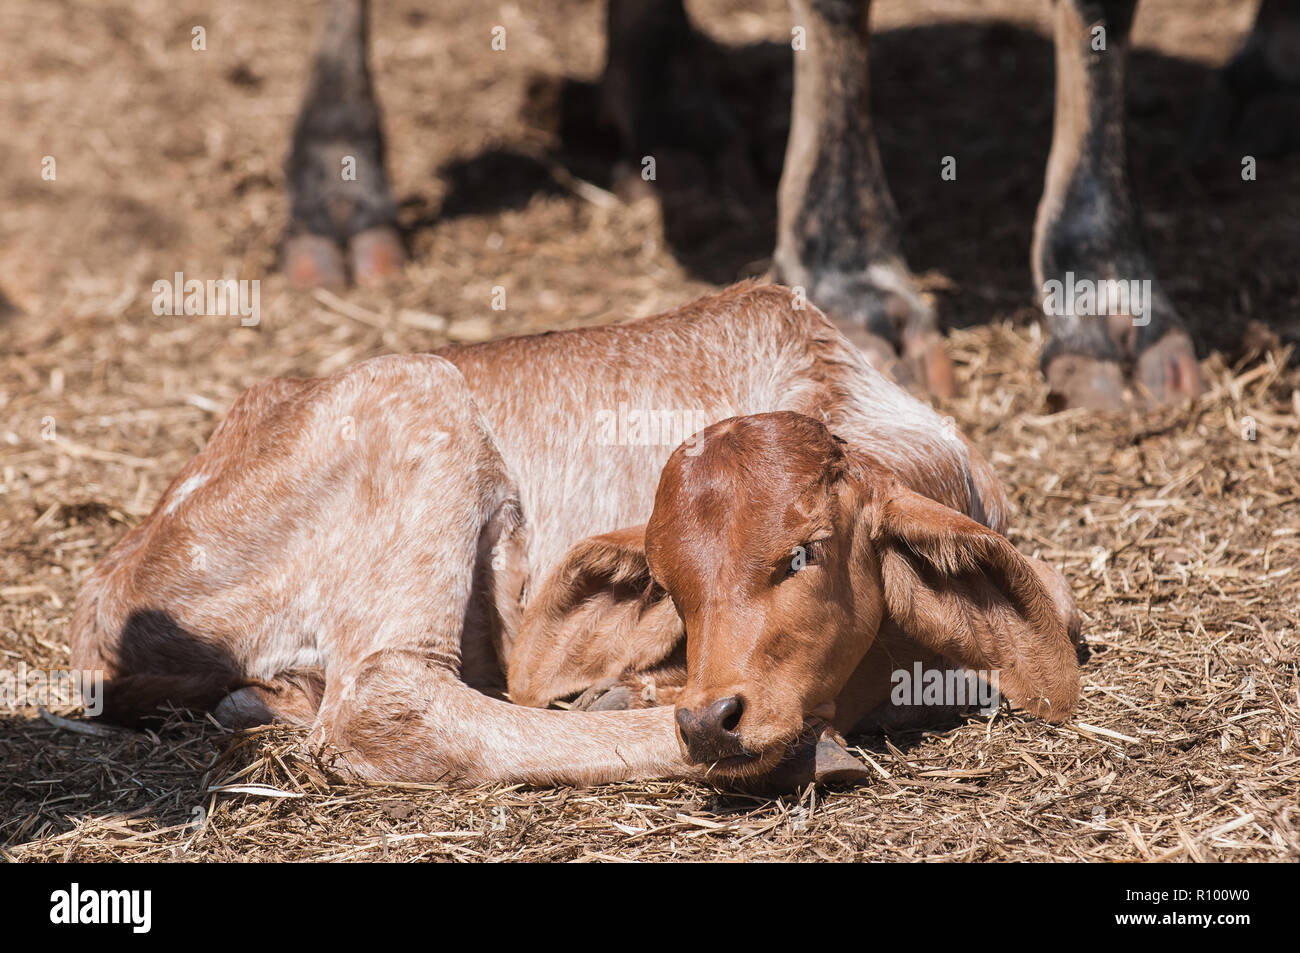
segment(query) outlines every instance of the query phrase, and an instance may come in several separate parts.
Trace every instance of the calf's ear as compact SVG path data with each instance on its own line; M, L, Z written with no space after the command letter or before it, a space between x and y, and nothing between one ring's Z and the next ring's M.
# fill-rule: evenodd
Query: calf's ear
M667 658L684 637L684 630L669 596L651 578L644 552L645 526L641 525L591 537L576 543L545 580L527 608L509 658L508 689L513 703L539 707L578 693L602 681L652 667Z
M1006 537L947 507L893 482L879 497L872 536L881 571L886 611L908 634L923 645L968 668L997 673L998 689L1017 705L1046 720L1062 723L1074 714L1079 701L1079 669L1076 649L1079 621L1068 589L1055 570L1018 552Z

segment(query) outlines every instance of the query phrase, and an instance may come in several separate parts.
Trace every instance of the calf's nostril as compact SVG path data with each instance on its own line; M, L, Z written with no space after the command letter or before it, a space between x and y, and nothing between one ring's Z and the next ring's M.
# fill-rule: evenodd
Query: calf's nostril
M737 729L743 714L744 705L742 699L738 696L730 696L716 701L707 707L699 716L699 724L713 734L734 734Z
M743 700L738 696L732 696L721 700L711 707L717 709L716 716L717 722L723 730L729 733L734 733L737 729L743 715L744 707Z

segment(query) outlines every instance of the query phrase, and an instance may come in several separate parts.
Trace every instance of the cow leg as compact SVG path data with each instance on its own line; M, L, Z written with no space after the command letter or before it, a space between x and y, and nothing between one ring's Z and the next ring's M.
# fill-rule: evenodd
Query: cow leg
M397 230L397 213L384 167L384 145L379 108L373 91L368 63L368 0L326 0L326 16L307 89L295 126L291 151L286 166L292 213L283 248L284 268L294 282L303 286L341 286L347 282L342 250L348 251L353 278L364 286L382 281L400 269L405 255Z
M791 0L795 24L806 31L806 49L796 50L791 128L778 199L779 229L774 261L775 278L785 284L805 288L810 300L824 310L878 367L894 367L905 377L941 397L953 393L953 374L932 307L923 299L900 251L898 214L886 184L871 121L868 72L869 0Z
M682 150L715 159L740 139L738 124L715 87L710 69L712 43L691 25L682 0L609 0L606 19L607 61L599 86L603 107L618 130L625 155L636 162L664 148Z
M729 71L726 55L708 35L692 26L682 0L608 0L606 25L607 59L598 87L601 110L616 132L618 162L614 171L615 189L630 198L650 193L652 180L663 184L665 200L674 205L700 188L727 197L727 207L748 206L760 192L753 155L753 143L726 92L737 80ZM658 171L645 176L651 159Z
M1043 292L1051 333L1041 360L1055 404L1115 409L1125 406L1133 395L1125 386L1128 375L1158 404L1198 395L1203 389L1191 338L1155 275L1128 178L1124 118L1125 72L1135 0L1053 0L1056 56L1056 86L1054 131L1044 190L1037 214L1032 258L1035 284ZM1076 314L1059 295L1054 303L1048 292L1048 281L1067 291L1081 281L1149 282L1150 295L1144 314ZM1104 49L1094 49L1096 27L1104 28Z

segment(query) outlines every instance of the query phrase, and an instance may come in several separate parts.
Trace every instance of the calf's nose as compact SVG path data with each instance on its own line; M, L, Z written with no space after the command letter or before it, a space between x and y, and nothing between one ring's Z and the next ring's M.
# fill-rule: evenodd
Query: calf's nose
M743 700L737 696L730 696L718 700L704 708L694 709L679 708L674 716L690 761L697 763L710 763L736 756L748 754L737 731L744 709Z

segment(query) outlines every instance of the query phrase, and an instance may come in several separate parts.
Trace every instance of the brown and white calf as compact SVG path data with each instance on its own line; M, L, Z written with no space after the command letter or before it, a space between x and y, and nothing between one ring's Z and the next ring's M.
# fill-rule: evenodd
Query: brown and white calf
M1042 364L1054 394L1064 403L1115 408L1143 388L1162 403L1196 395L1202 386L1191 340L1170 297L1159 286L1129 179L1125 125L1126 68L1137 0L1042 0L1051 6L1056 59L1055 117L1051 150L1030 253L1034 286L1043 298L1047 281L1149 281L1151 293L1143 314L1087 315L1052 307ZM793 23L802 30L807 46L795 53L791 126L778 198L779 223L772 277L805 291L879 366L892 365L937 395L952 391L953 377L935 318L903 256L900 221L877 150L869 80L870 0L790 0ZM385 172L382 126L367 61L368 0L324 0L323 27L286 168L291 198L291 221L285 246L286 270L303 284L338 284L346 280L345 249L353 277L364 283L392 275L405 255L397 229L397 209ZM745 133L707 79L718 55L715 47L690 24L683 0L607 0L607 61L600 83L601 101L633 166L667 149L726 156L745 153ZM1251 36L1225 76L1223 113L1231 116L1241 101L1272 85L1300 87L1300 66L1293 55L1300 33L1300 6L1292 0L1262 0ZM339 170L349 159L353 174L344 178Z
M765 771L810 719L845 726L831 711L842 688L862 707L854 673L869 663L874 639L901 664L942 654L960 665L1023 672L1003 682L1012 700L1051 718L1068 718L1077 697L1077 667L1062 638L1072 608L1058 575L1031 592L1029 565L1002 537L1008 505L987 463L929 409L874 371L823 315L778 286L742 285L660 316L625 324L509 339L428 354L373 358L321 380L269 380L242 394L201 453L176 476L149 517L114 548L86 581L76 605L70 642L75 666L106 671L105 718L131 723L166 703L210 709L231 725L281 720L310 726L368 778L577 783L701 773L670 709L576 712L534 709L502 700L507 674L517 701L539 705L620 676L669 664L686 636L692 704L703 704L712 688L788 681L784 697L752 691L745 752L761 751ZM746 567L787 544L792 515L807 510L809 544L837 554L838 574L812 587L796 581L809 628L708 628L742 590L710 587L726 564ZM609 424L617 417L669 415L707 421L786 410L809 425L770 432L733 422L686 441ZM650 562L678 607L651 580L640 528L653 513ZM1016 660L1049 654L1059 671ZM836 489L834 497L809 495L808 480ZM744 638L762 640L763 651L738 652ZM755 764L737 764L719 774L754 774Z

